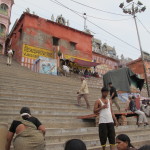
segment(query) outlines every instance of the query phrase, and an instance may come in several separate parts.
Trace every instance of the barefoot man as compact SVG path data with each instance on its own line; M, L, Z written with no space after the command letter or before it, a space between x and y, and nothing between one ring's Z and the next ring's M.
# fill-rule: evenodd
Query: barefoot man
M114 122L115 120L115 124L118 125L118 123L115 116L112 111L112 104L111 100L107 99L108 94L109 92L108 88L103 87L101 90L102 96L100 99L95 102L94 111L95 114L99 114L99 134L100 142L102 146L103 150L107 149L106 148L106 146L107 138L108 138L110 146L110 150L115 150L115 133Z
M82 82L80 90L76 93L78 94L77 100L78 104L76 105L81 106L81 98L83 97L85 99L88 110L90 107L88 100L88 96L89 92L87 83L84 77L81 77L81 82Z

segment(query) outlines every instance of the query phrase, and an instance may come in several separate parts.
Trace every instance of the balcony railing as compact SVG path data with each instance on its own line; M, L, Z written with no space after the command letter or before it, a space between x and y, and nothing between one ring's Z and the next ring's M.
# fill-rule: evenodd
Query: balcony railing
M8 15L8 11L1 9L0 10L0 14L2 14L6 16Z

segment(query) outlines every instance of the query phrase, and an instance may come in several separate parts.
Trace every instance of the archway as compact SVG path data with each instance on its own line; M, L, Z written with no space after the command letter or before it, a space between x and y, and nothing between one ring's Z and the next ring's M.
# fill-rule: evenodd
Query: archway
M4 15L8 15L8 8L9 8L6 4L2 3L0 6L0 13Z
M0 54L2 54L3 47L1 43L0 46Z
M4 24L0 24L0 36L3 36L1 37L5 36L5 34L6 28Z

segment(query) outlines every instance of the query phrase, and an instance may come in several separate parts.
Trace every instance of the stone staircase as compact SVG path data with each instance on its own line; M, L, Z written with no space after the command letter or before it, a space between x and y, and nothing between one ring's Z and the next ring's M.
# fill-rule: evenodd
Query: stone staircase
M88 84L90 88L89 103L90 101L91 108L90 110L86 109L85 103L83 100L83 107L76 107L76 93L80 86L80 79L78 78L53 76L40 74L32 72L28 69L20 66L19 64L14 61L12 66L6 66L6 57L0 55L0 122L4 122L9 124L19 115L20 107L27 106L31 108L32 115L36 117L46 126L47 130L46 136L47 150L63 150L65 142L70 139L74 138L78 138L83 140L86 144L89 150L96 150L100 149L100 144L98 136L98 130L95 126L95 122L91 121L85 121L76 118L79 116L88 115L93 113L93 107L94 103L100 96L100 89L102 86L102 79L92 78L88 79ZM150 142L150 127L142 127L138 128L135 124L136 124L136 118L128 118L128 126L121 126L116 129L117 134L122 133L126 133L131 137L133 144L137 147ZM121 111L124 112L125 105L126 104L120 101ZM118 112L115 106L113 106L114 112Z

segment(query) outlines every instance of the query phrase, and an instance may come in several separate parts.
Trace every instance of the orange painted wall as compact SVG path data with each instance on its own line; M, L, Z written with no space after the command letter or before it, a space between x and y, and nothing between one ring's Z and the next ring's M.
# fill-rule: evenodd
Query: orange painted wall
M12 36L12 46L16 52L16 54L15 58L19 60L21 59L17 57L21 57L20 53L22 53L22 49L21 47L17 47L18 39L20 42L20 36L18 32L19 29L22 24L22 34L23 36L21 40L23 46L23 44L24 44L50 50L54 50L53 49L52 37L56 37L60 39L60 49L63 54L72 55L81 58L85 59L92 60L92 35L87 34L66 26L59 24L56 23L37 16L25 13L22 16L19 23L14 31L18 33L17 34L16 37ZM72 42L76 43L76 49L77 51L70 50L70 43L68 42Z
M135 73L138 74L143 78L145 78L144 72L143 63L141 59L137 59L139 60L136 60L126 65ZM146 71L147 72L147 76L150 76L150 62L149 61L145 61Z
M23 43L22 36L20 30L22 27L21 27L23 23L23 19L22 21L21 19L17 27L15 28L14 29L11 35L10 40L11 47L14 52L14 54L13 58L19 62L20 63L21 63L22 53L22 47Z

